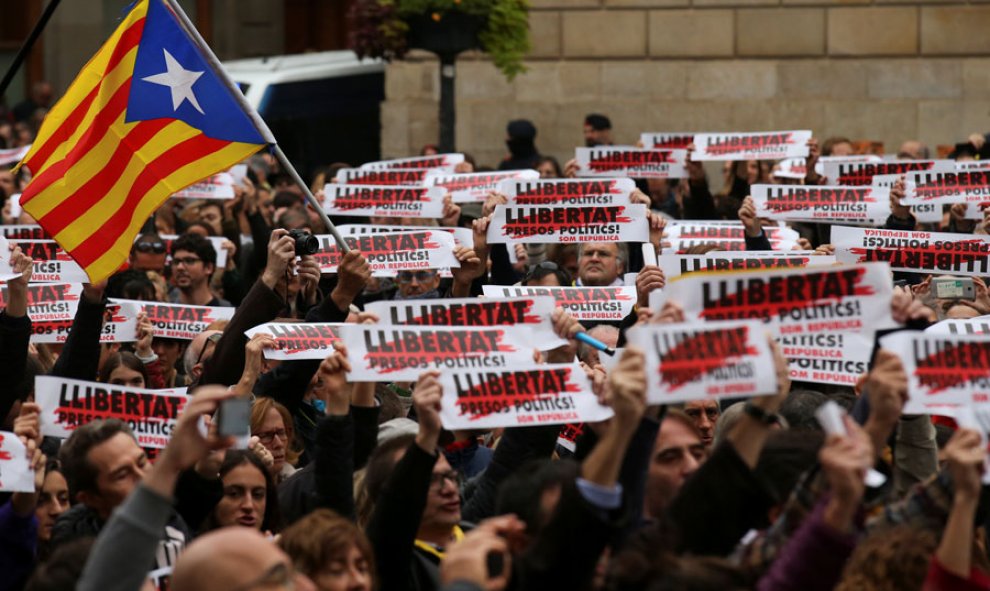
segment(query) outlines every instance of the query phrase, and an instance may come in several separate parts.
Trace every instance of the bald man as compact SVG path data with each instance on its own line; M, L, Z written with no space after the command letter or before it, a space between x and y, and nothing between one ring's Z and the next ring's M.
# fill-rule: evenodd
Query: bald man
M299 591L316 591L315 585L306 577L294 571L290 558L274 544L257 531L244 527L226 527L201 536L188 546L185 552L181 554L174 570L171 585L172 591L213 591L221 589L295 589Z

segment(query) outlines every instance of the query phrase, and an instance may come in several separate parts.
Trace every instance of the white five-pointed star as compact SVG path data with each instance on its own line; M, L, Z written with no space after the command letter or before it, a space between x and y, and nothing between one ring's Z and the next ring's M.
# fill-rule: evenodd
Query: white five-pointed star
M143 78L144 81L170 87L174 112L186 99L200 114L205 114L191 88L204 72L197 72L185 70L179 63L167 50L163 48L166 64L166 72Z

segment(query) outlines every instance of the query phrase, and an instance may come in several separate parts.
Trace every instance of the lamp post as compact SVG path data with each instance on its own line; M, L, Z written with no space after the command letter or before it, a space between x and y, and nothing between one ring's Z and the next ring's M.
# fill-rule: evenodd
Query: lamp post
M439 137L438 145L440 153L455 152L456 113L455 98L456 60L458 55L464 51L480 47L478 34L486 24L484 17L451 11L443 14L422 15L409 20L409 46L429 51L439 56L440 68Z

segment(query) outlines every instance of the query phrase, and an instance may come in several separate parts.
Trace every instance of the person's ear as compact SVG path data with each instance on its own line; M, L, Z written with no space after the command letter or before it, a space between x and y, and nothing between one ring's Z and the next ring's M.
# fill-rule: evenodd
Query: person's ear
M207 275L212 275L215 271L215 264L210 263L212 264L204 264L204 271L205 269Z

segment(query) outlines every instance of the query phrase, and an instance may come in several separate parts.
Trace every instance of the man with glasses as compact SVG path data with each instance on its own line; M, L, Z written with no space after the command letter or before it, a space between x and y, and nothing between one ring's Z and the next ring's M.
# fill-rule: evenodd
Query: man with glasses
M210 279L215 269L216 259L216 252L210 241L204 237L192 234L183 234L172 244L172 282L175 287L170 294L170 302L175 303L203 306L231 306L230 302L214 295L209 286Z
M213 357L217 344L223 336L223 332L219 330L209 330L199 334L191 341L184 354L183 361L187 384L193 384L198 383L202 375L205 364Z
M589 242L580 244L578 260L578 275L577 286L620 286L624 284L622 276L628 256L628 248L624 243L602 242Z
M411 299L434 299L442 297L439 291L440 279L438 271L433 269L406 271L398 271L396 281L398 288L394 299L398 300Z
M129 263L130 268L140 271L153 271L160 274L164 274L167 253L166 243L159 235L151 233L141 234L131 248Z
M459 246L454 249L454 255L460 263L460 267L451 268L452 282L449 290L440 291L440 278L438 270L432 269L399 271L396 276L397 290L394 299L398 300L413 299L437 299L443 297L469 297L472 293L472 282L484 274L486 267L481 258L469 247Z

